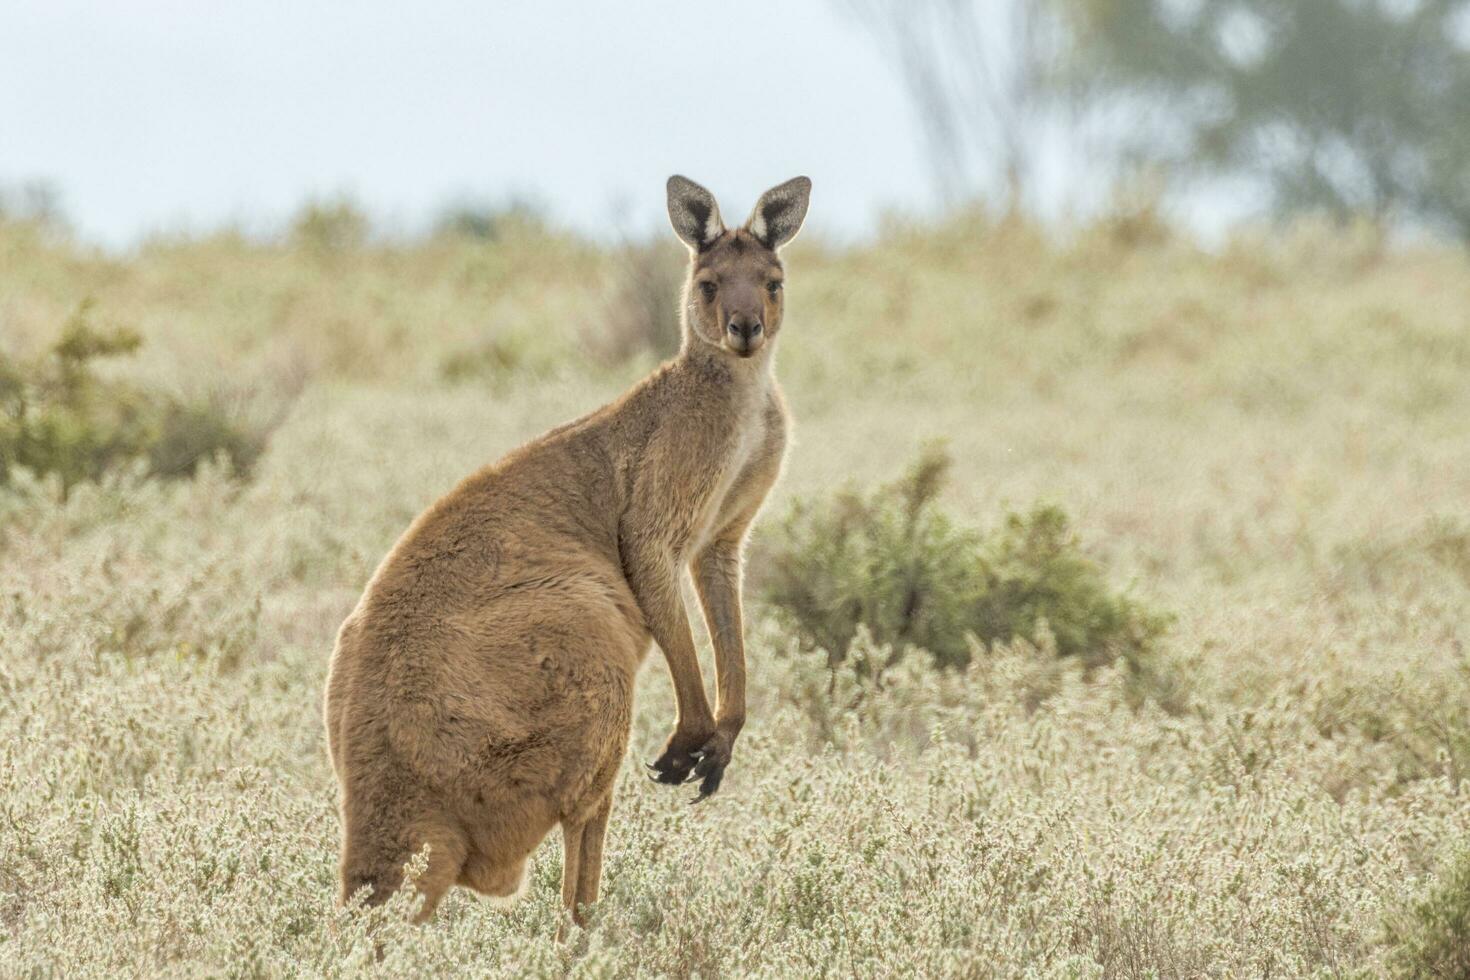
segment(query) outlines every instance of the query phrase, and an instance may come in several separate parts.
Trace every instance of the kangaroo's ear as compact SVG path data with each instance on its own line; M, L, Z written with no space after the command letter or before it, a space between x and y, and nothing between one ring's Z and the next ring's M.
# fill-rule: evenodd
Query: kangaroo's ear
M699 251L707 247L725 231L715 198L709 191L700 185L680 175L674 175L667 180L667 201L670 220L677 235L692 248Z
M799 176L766 191L757 202L745 226L748 231L770 249L775 250L790 241L800 230L807 212L810 198L811 180L804 176Z

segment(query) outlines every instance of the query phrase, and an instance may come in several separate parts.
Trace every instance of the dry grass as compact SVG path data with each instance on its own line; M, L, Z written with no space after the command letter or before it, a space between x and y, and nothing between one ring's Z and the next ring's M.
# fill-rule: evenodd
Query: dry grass
M1470 263L1457 251L1384 252L1375 237L1314 228L1241 238L1219 255L1108 223L1060 247L1020 223L990 228L968 219L842 254L795 246L780 369L799 429L781 499L892 479L926 437L946 436L956 461L944 505L974 525L1041 502L1063 506L1100 560L1141 599L1178 616L1160 651L1188 680L1189 704L1174 715L1134 699L1124 672L1057 659L1043 638L977 653L964 671L937 671L909 656L867 689L852 659L835 671L752 608L752 717L720 796L696 809L627 768L611 832L604 899L571 945L554 945L558 845L537 852L529 898L508 916L456 894L429 928L411 930L385 911L381 974L565 975L1378 976L1436 941L1411 921L1417 907L1454 921L1445 903L1470 826L1470 569L1466 419L1470 414ZM331 910L337 829L318 712L330 638L381 555L414 514L471 468L619 391L641 365L601 366L582 341L616 296L616 255L531 228L492 242L445 238L417 247L254 245L231 236L158 243L124 259L100 257L15 223L0 228L0 339L16 355L43 350L84 297L145 339L121 375L184 389L217 377L310 379L246 484L207 464L191 480L163 483L126 471L61 497L56 484L19 477L0 497L0 968L5 975L353 975L373 970L368 915ZM650 759L673 716L668 685L656 655L644 675L632 756ZM445 377L446 362L496 347L519 352L510 368Z

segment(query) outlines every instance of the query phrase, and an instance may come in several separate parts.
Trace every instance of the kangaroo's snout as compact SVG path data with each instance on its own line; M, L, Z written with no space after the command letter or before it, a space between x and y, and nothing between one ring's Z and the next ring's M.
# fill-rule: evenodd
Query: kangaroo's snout
M735 316L730 319L727 325L728 343L735 352L748 356L753 353L762 344L764 328L759 317Z

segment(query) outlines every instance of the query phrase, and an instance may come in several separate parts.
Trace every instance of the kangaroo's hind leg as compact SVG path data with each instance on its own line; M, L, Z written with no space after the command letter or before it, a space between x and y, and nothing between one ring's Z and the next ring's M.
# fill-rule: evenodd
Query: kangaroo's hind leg
M571 916L571 922L579 926L583 925L584 921L577 907L577 898L582 850L582 832L585 824L563 822L563 860L562 893L563 904ZM556 934L557 942L564 941L568 933L568 924L564 913Z
M576 910L590 905L598 899L603 857L603 849L612 806L612 795L610 791L582 829L582 835L576 899L574 914L579 914Z
M566 821L562 823L564 851L562 890L563 903L572 922L579 927L585 926L585 909L596 900L600 881L604 842L612 805L612 795L610 791L588 816L580 822ZM566 922L564 919L558 931L558 939L566 939Z

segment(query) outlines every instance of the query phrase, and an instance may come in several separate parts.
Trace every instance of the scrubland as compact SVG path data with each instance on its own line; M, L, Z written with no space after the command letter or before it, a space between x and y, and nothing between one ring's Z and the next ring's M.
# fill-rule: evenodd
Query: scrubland
M617 394L672 344L664 269L677 251L604 248L522 222L489 234L382 243L328 213L272 244L227 235L151 242L124 256L102 255L29 223L0 224L0 349L18 378L47 366L69 321L137 334L137 350L96 360L95 382L203 406L256 441L247 468L225 452L170 471L142 456L73 482L13 465L0 493L0 972L11 976L551 976L1016 976L1101 977L1470 975L1470 258L1448 247L1389 248L1371 228L1247 231L1208 254L1140 211L1107 219L1057 242L1025 223L965 214L939 227L893 225L874 244L840 249L802 238L788 252L788 314L777 367L798 424L787 471L751 546L750 720L719 795L700 805L641 776L673 720L672 697L656 651L642 674L634 742L618 789L600 902L567 944L557 945L559 841L536 853L527 897L508 914L456 891L426 928L404 925L406 896L381 910L333 909L338 823L319 710L331 639L380 558L416 513L476 466ZM1009 514L1065 513L1072 547L1109 589L1100 609L1141 609L1149 626L1133 655L1106 652L1034 615L1023 635L968 636L948 618L919 632L858 628L850 650L818 651L787 601L801 581L886 589L798 549L803 517L895 479L937 438L953 462L934 503L954 526L993 536ZM925 635L943 657L883 641Z

